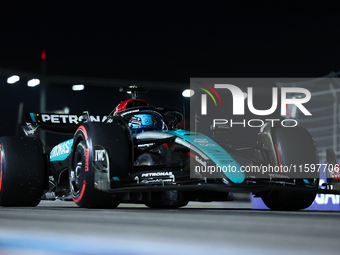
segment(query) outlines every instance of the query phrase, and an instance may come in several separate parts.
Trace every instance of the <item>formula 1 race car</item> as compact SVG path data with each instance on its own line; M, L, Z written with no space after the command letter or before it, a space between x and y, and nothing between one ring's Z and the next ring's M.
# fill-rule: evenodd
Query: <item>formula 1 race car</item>
M120 203L141 203L153 208L176 208L184 206L190 201L226 201L233 200L233 192L252 192L255 196L260 197L269 208L275 210L298 210L310 207L317 193L340 194L338 190L331 190L326 184L326 189L320 189L318 176L311 176L304 178L296 178L283 173L262 175L258 179L242 170L244 166L261 166L268 165L281 168L285 166L318 165L319 161L315 145L308 131L301 127L289 128L265 126L260 131L257 144L250 145L223 140L219 141L200 133L177 129L178 124L183 120L183 113L177 109L158 106L150 106L145 100L136 98L139 88L129 88L134 98L122 102L108 115L92 116L86 111L81 116L26 113L27 126L23 127L25 135L18 137L0 137L0 206L37 206L42 199L72 199L78 206L88 208L115 208ZM70 134L74 134L74 137L57 145L49 152L45 151L45 147L38 135L39 130ZM211 167L217 164L224 169L234 169L230 171L221 171L217 177L211 178L204 172L197 171L197 167ZM337 164L337 160L333 152L328 151L328 164ZM242 154L243 150L252 150L252 156Z

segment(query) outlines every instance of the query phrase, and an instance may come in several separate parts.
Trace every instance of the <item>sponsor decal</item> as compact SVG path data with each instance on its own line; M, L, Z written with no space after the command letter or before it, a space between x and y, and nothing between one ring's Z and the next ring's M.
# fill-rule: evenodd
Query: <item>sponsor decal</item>
M85 162L85 172L88 172L89 170L89 148L86 149Z
M66 159L69 155L71 151L71 147L73 142L73 139L71 139L59 144L52 149L50 153L50 159L51 161L62 160Z
M78 124L83 121L83 116L73 115L59 114L61 115L55 114L36 114L33 118L32 115L30 113L32 121L38 123L43 123L64 124ZM90 115L90 121L93 122L104 122L107 120L107 116L102 116L98 115L94 116L95 115Z
M96 162L100 162L105 160L105 150L95 150L95 160Z
M93 166L94 166L96 170L106 172L106 174L109 170L109 156L107 152L104 147L99 145L95 145L94 150L94 155Z
M140 144L136 146L139 148L144 148L149 147L155 144L156 143L148 143L144 144Z
M195 158L196 161L202 165L205 166L207 165L207 162L200 158L196 155Z
M135 110L133 110L131 111L125 112L119 115L124 116L132 113L139 112L139 109Z
M197 143L201 146L208 147L214 147L215 145L215 144L210 142L205 138L197 138L192 142Z
M138 183L145 183L143 184L152 183L159 183L170 182L174 182L175 180L175 178L172 172L151 172L147 173L142 173L141 178L146 178L148 179L143 179L139 181L138 175L137 177L136 175L135 179L137 182Z
M78 124L79 120L79 119L77 115L57 115L41 114L41 118L39 120L37 117L37 121L40 122L47 123L45 122L56 123L65 123L73 124L71 123Z
M131 124L142 125L142 122L140 117L137 117L133 116L129 121Z
M171 179L154 179L150 180L141 180L141 183L147 184L150 183L159 183L168 182L172 182L175 180Z
M284 179L290 179L290 177L286 175L279 174L275 174L269 173L271 174L268 174L271 179L277 179L275 178Z
M174 174L171 172L152 172L150 173L144 173L140 176L143 178L143 177L146 178L155 177L170 176Z

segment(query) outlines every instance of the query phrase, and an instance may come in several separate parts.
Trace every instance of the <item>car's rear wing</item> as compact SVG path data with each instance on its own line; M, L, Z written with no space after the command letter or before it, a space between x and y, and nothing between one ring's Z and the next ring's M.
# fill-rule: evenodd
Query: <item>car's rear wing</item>
M40 129L51 132L64 133L69 133L71 134L75 132L80 124L88 121L93 122L105 122L109 116L105 115L91 115L87 112L80 115L70 114L61 114L39 113L25 113L25 118L27 126L23 126L22 128L26 135L29 136L35 135L36 131Z

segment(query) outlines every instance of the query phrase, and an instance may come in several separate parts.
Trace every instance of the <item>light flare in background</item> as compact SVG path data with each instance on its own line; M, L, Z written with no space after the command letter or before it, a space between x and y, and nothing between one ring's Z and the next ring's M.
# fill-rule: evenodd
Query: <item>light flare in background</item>
M32 79L27 82L27 86L32 87L34 87L40 84L40 80L35 78L33 79Z
M82 84L76 84L78 85L73 85L72 88L73 91L80 91L84 90L85 86Z
M11 76L7 79L7 83L9 84L13 84L19 81L20 79L21 78L17 75L13 75Z

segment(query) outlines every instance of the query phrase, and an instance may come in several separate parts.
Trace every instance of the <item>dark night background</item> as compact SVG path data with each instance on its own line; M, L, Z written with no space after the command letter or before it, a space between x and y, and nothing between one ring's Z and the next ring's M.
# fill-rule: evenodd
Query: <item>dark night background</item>
M1 1L0 6L0 68L4 68L37 73L41 73L41 63L40 56L42 49L46 50L47 75L59 75L178 83L189 84L190 77L319 77L334 71L339 71L339 4L335 1L163 1ZM72 113L87 110L108 114L120 101L129 97L117 92L117 88L101 87L87 87L81 92L74 92L66 85L51 84L48 93L47 109L52 110L69 106ZM0 136L14 134L19 103L24 102L24 111L39 111L38 87L28 88L23 81L10 86L6 82L7 77L0 76L0 97L1 113ZM143 96L157 104L164 103L169 106L182 107L183 99L178 91L167 90Z
M101 77L151 80L162 81L181 81L188 82L189 77L268 77L318 77L326 74L332 70L338 71L339 47L338 39L339 21L339 6L336 1L248 1L87 1L2 1L0 5L1 43L1 66L40 72L39 56L42 49L46 49L48 58L48 74L79 75Z

